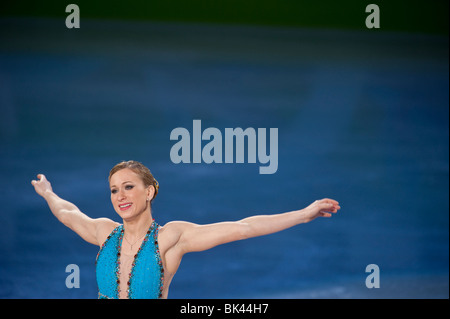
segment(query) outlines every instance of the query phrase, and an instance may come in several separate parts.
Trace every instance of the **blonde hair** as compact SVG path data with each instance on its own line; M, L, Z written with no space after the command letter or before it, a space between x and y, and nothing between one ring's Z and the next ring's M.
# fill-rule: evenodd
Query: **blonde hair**
M115 165L111 170L109 174L108 181L110 182L112 175L118 171L127 168L131 170L135 173L139 175L145 186L146 187L153 186L155 190L153 197L150 202L152 202L158 193L159 188L159 184L150 171L146 166L141 163L137 161L130 160L128 161L123 161Z

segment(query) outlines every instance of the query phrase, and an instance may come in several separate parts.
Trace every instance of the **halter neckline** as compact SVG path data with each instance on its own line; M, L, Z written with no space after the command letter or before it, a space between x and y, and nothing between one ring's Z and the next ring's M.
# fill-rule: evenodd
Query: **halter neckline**
M127 282L127 297L131 299L136 298L161 298L162 294L163 278L163 268L157 239L160 226L153 220L138 250L134 256ZM119 225L111 233L101 247L97 256L96 268L97 270L97 280L99 288L99 298L119 298L120 294L120 267L122 243L124 234L124 229L123 225ZM123 254L129 256L133 255Z

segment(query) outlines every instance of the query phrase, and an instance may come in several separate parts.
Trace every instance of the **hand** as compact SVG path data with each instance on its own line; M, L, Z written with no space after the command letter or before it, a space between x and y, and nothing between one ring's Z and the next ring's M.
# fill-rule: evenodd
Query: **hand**
M34 180L31 181L31 183L34 187L36 192L41 196L44 197L45 193L49 191L50 192L52 192L52 188L50 183L43 174L38 174L37 176L39 180L38 181Z
M318 217L328 217L328 218L332 216L332 213L337 213L337 211L342 207L340 207L338 202L332 199L331 199L326 198L321 200L317 200L310 205L304 209L305 217L307 221L310 221Z

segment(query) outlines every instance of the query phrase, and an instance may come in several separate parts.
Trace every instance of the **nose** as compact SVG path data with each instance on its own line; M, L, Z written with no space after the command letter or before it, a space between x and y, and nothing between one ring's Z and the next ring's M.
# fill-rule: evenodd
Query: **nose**
M121 201L122 201L126 198L125 193L123 190L119 190L118 195L118 200Z

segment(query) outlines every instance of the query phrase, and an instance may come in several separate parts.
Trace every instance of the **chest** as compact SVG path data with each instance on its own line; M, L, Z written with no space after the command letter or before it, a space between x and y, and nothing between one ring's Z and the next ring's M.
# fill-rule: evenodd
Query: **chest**
M162 287L163 275L163 269L158 247L157 236L157 231L153 232L149 232L140 245L138 249L132 249L122 242L123 234L119 229L106 243L101 249L97 257L97 281L99 288L99 295L111 298L156 298L160 297Z

